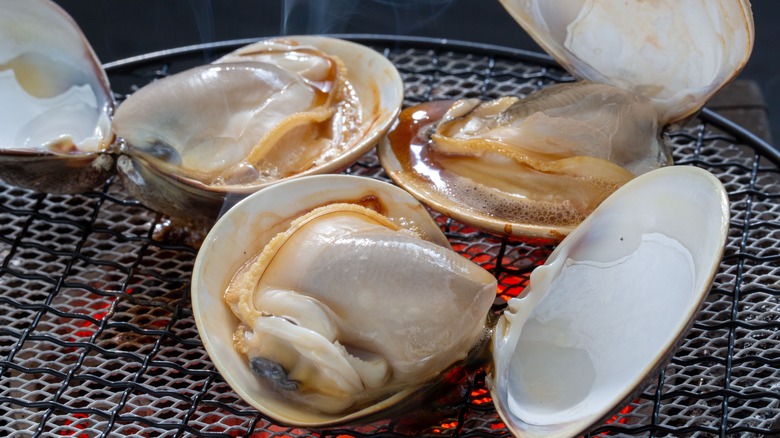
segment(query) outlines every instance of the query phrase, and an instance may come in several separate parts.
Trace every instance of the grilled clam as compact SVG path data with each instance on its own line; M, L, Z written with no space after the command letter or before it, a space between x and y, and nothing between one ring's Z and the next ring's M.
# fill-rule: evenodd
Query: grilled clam
M92 188L106 179L113 166L113 159L105 153L113 139L110 123L114 103L106 78L94 53L76 24L56 5L47 1L32 0L21 2L4 0L0 24L0 94L4 103L0 106L0 179L12 184L36 190L56 192L77 192Z
M134 195L149 204L175 216L191 219L193 214L210 219L224 209L223 205L285 178L338 171L348 166L372 147L389 127L400 109L403 88L398 73L386 58L368 48L342 40L322 37L291 37L284 40L259 42L225 57L213 64L192 69L157 81L135 93L118 108L115 120L117 134L125 143L126 157L119 160L120 174L130 182ZM256 56L244 55L251 50Z
M659 138L654 109L647 98L611 86L587 82L550 86L524 99L508 97L486 102L471 98L455 102L432 102L403 110L399 123L380 148L382 163L390 176L419 198L451 217L496 233L558 239L570 231L614 190L637 175L671 162Z
M443 234L421 205L401 189L367 178L331 175L300 178L266 188L236 205L217 222L202 246L194 267L192 293L195 318L205 345L221 374L247 402L282 423L311 426L344 422L393 406L442 376L445 370L470 358L487 339L486 317L496 294L496 280L488 272L452 251Z
M753 43L752 17L748 1L721 0L618 2L587 0L551 2L540 0L506 0L502 2L522 26L580 82L549 87L520 100L509 96L478 104L471 99L454 102L427 103L408 109L395 131L379 148L381 163L395 181L439 211L487 231L505 235L560 240L614 190L637 175L671 163L671 156L660 136L664 126L682 120L699 110L707 99L739 72L748 59Z
M649 172L627 183L608 198L556 248L544 265L533 271L529 285L518 298L513 298L497 325L492 343L494 366L489 386L498 412L513 433L526 437L576 436L624 406L654 370L663 365L691 323L708 292L722 256L729 225L729 206L725 189L717 178L702 169L686 166L673 166Z

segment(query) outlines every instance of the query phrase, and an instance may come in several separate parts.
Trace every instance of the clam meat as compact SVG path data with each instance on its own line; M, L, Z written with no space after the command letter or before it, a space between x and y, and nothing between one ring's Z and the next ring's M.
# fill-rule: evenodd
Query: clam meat
M361 123L361 115L352 86L346 79L346 69L341 61L310 46L303 47L275 42L272 46L275 52L256 59L229 57L216 64L199 67L158 80L140 89L119 106L114 119L117 135L125 141L130 154L140 155L173 172L209 185L254 185L295 175L326 162L349 148L355 140L353 134Z
M514 434L526 437L576 436L607 418L628 403L650 376L670 358L678 341L690 325L708 292L722 256L729 225L729 205L725 190L717 178L705 170L688 166L674 166L656 170L633 179L608 198L578 227L564 239L544 264L533 271L529 285L519 297L512 299L497 325L492 343L494 364L489 385L498 412Z
M492 153L501 154L531 169L553 173L567 173L557 168L566 168L559 162L575 157L582 157L582 161L599 161L601 167L610 168L614 164L625 170L605 171L606 175L618 173L638 175L669 163L660 142L654 109L646 97L610 86L586 81L547 87L522 99L511 96L485 102L475 99L466 99L455 102L431 133L431 148L441 154L451 156L476 157ZM600 178L599 172L582 171L584 175Z
M341 423L397 405L442 378L447 369L468 363L488 343L487 315L496 295L496 280L490 273L453 251L425 209L403 190L368 178L341 176L316 176L296 179L263 189L226 213L210 232L200 252L194 272L193 300L197 321L207 348L222 374L239 394L261 411L280 422L307 426Z
M224 297L241 323L234 337L237 348L247 356L253 370L272 388L311 409L331 413L360 408L398 390L430 381L455 362L465 359L468 352L485 333L485 318L495 296L496 281L490 274L451 250L426 241L370 209L353 204L330 204L305 215L293 222L289 230L273 238L259 256L235 276Z

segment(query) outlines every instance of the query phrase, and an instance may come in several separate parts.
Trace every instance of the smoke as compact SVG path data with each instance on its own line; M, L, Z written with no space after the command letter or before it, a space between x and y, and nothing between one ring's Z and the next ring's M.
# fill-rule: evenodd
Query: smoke
M280 31L281 35L310 34L356 33L406 35L414 33L418 29L436 25L435 21L442 14L457 0L283 0Z
M211 0L189 0L189 4L196 22L197 28L201 42L211 42L215 41L215 30L213 9Z

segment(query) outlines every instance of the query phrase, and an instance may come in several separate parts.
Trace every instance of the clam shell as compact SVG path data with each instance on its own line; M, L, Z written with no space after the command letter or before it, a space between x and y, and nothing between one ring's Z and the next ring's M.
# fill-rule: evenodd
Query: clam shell
M725 190L720 181L707 171L690 166L675 166L652 171L629 182L606 200L556 248L544 265L533 271L529 285L520 297L511 299L496 327L492 345L494 365L489 384L499 414L514 434L526 437L575 436L624 406L652 373L665 363L690 325L708 292L722 256L729 224L729 204Z
M113 167L113 159L104 153L113 140L109 119L115 105L106 76L88 42L76 24L61 8L49 1L31 0L27 1L4 2L0 23L0 97L3 103L0 107L0 178L11 184L40 191L53 192L77 192L92 188L106 180Z
M445 248L450 248L446 238L423 206L403 190L380 181L359 177L340 175L320 175L289 180L264 189L240 202L217 221L202 245L194 265L192 281L192 301L195 320L206 349L223 377L238 394L251 405L280 422L302 426L318 426L345 422L369 415L397 404L413 395L420 387L402 389L383 400L354 412L329 414L302 409L284 398L272 395L251 370L246 357L233 347L233 338L238 322L223 298L233 276L250 259L261 252L268 242L281 231L286 230L294 219L319 206L340 202L353 202L370 197L382 204L383 215L398 223L411 225L430 241ZM487 304L492 303L494 291L490 290Z
M754 27L749 0L627 1L583 0L567 1L529 0L499 0L511 15L541 47L577 78L609 84L636 91L652 99L656 106L662 126L686 118L699 110L710 97L738 74L749 58L754 40Z

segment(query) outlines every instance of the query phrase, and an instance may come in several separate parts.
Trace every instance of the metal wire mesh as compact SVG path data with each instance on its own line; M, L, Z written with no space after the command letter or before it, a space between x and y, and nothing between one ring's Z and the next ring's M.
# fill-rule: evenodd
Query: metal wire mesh
M215 370L200 341L190 310L189 279L196 249L160 238L166 220L128 197L119 185L109 181L101 191L72 195L44 195L0 184L0 436L104 436L108 435L242 437L413 436L509 436L493 408L482 371L466 377L460 390L445 394L413 413L361 425L314 431L275 425L240 400ZM707 114L668 134L676 163L699 166L716 174L728 189L733 214L725 255L707 300L670 364L633 401L607 423L591 431L591 435L760 436L780 433L780 210L780 175L776 153L736 127ZM415 39L390 40L375 38L362 41L384 53L397 67L404 78L407 105L431 99L472 97L493 98L506 94L525 95L544 86L571 79L544 57L496 47ZM553 248L496 238L436 214L437 219L457 251L492 271L500 281L496 309L525 287L531 270L544 261ZM106 65L119 100L151 80L209 60L245 42L228 42L145 56ZM369 153L346 172L389 181L373 153Z

